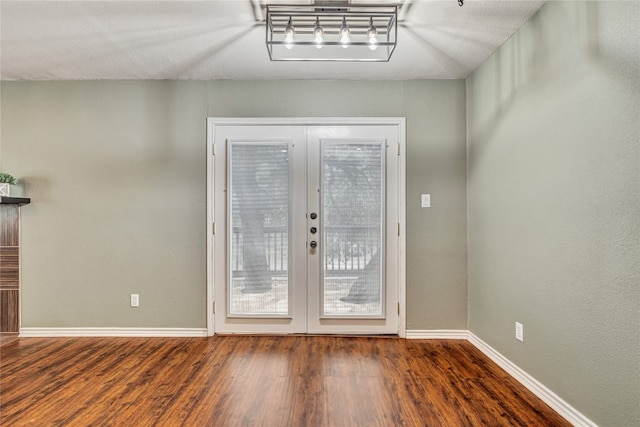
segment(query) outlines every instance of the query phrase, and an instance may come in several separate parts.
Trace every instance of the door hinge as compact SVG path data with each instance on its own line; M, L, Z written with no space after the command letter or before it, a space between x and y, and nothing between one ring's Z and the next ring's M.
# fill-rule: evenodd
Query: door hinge
M397 314L400 315L400 303L397 303Z
M214 234L215 236L216 232L216 224L214 221L212 224L212 234Z
M215 156L216 154L216 144L214 144L216 143L212 144L212 155Z
M215 314L216 310L216 304L215 300L212 304L213 313Z
M400 235L400 223L398 223L397 226L397 231L399 237Z
M400 156L401 152L401 148L400 144L397 144L398 149L397 151L397 155Z

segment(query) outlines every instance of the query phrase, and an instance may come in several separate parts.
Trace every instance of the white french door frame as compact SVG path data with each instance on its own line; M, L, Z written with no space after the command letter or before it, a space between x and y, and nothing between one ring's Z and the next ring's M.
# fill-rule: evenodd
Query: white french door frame
M214 234L217 227L225 225L215 225L215 207L214 203L215 181L215 132L216 126L345 126L387 125L396 126L398 133L398 165L397 188L387 191L397 191L398 201L398 258L397 281L398 303L398 333L400 337L405 337L406 333L406 119L402 117L367 117L337 118L333 117L311 118L306 117L296 118L231 118L209 117L207 121L207 201L206 205L207 215L207 246L206 250L207 280L207 304L206 308L208 336L213 336L215 332L214 317L215 306L214 291L214 261L217 251L226 251L225 247L220 248L214 246ZM222 300L219 304L225 304Z

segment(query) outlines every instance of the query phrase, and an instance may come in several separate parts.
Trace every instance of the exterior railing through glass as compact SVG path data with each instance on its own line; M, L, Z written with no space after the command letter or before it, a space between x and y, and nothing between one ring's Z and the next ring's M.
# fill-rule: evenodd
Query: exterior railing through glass
M326 231L323 251L326 274L356 273L364 269L375 253L379 252L380 238L380 227L376 225L341 225L328 227ZM270 272L284 274L288 271L287 232L286 227L280 226L264 226L265 255ZM242 250L234 252L231 264L235 277L242 277L243 265ZM232 235L234 247L241 248L243 243L241 227L234 227Z

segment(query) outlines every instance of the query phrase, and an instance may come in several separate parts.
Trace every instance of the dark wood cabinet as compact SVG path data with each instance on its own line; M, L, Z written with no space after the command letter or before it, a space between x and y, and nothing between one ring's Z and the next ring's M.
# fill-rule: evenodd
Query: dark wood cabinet
M20 322L20 304L19 300L20 290L20 210L22 205L30 203L30 199L26 198L0 197L0 344L6 343L18 337Z

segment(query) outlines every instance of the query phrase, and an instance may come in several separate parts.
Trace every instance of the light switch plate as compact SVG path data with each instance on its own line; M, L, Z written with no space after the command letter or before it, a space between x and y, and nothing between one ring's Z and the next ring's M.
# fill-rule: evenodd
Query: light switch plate
M422 194L421 197L421 206L422 208L426 208L431 207L430 198L430 194Z
M522 342L523 340L524 342L523 329L523 324L519 322L515 322L515 335L516 339Z

